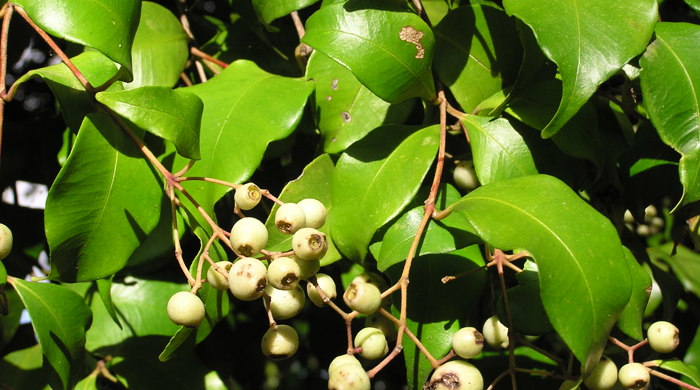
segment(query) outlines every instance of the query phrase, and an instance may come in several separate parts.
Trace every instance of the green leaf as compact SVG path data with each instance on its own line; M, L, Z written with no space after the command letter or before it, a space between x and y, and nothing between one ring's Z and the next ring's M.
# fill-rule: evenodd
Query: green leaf
M374 255L377 259L377 269L383 271L395 264L404 261L409 251L423 216L424 206L418 206L406 212L391 225L383 236L379 253ZM420 244L417 256L450 252L478 242L478 238L463 230L464 226L468 225L468 221L460 214L453 214L439 221L430 220L425 230L425 234ZM447 183L439 193L436 205L438 209L443 209L448 205L454 203L460 198L460 193L452 186Z
M482 4L472 4L452 10L434 29L436 40L435 54L439 61L435 61L435 70L441 81L449 87L463 111L470 113L484 100L513 83L517 75L523 52L514 20L510 18L501 10L492 5Z
M133 42L131 53L133 64L133 81L124 85L125 89L130 89L145 86L160 86L173 87L179 79L189 56L188 39L181 23L168 9L158 4L148 1L143 1L141 5L141 11L139 24Z
M557 133L562 126L570 119L593 94L598 86L619 70L631 59L643 51L650 39L658 16L657 0L623 0L612 2L603 2L595 0L556 0L545 2L537 0L504 0L503 4L508 14L516 16L532 29L545 55L552 61L558 65L563 85L562 99L556 112L542 132L542 136L547 138Z
M313 82L273 75L258 68L253 62L241 60L233 63L218 75L205 83L183 89L200 97L204 105L200 136L200 147L202 159L193 166L187 175L207 177L237 183L249 177L259 165L268 144L273 141L283 139L291 134L300 120L308 97L313 90ZM229 190L221 186L204 183L196 186L185 186L206 211L212 211L214 203ZM176 159L182 166L187 162Z
M0 288L1 288L5 285L7 278L7 273L4 263L0 262Z
M13 0L13 2L23 7L32 20L45 31L57 37L76 43L94 48L124 67L131 76L132 65L131 49L139 18L141 7L139 0L73 0L68 3L62 0Z
M319 0L252 0L252 5L256 13L262 22L269 25L273 20L287 15L294 11L296 11L316 3Z
M682 245L675 246L670 242L660 246L648 248L649 257L662 260L671 266L672 270L683 285L685 289L700 297L700 254L697 253Z
M96 96L97 101L101 102L122 117L141 129L152 133L173 143L179 154L191 159L200 159L199 135L203 104L199 97L182 89L173 90L168 87L161 87L153 86L113 92L99 92Z
M31 318L33 327L37 335L44 357L44 371L52 387L56 389L70 389L81 376L83 368L83 362L85 354L85 331L90 323L92 314L80 295L64 287L48 283L27 282L20 279L13 278L11 282L24 304Z
M672 147L682 155L679 166L680 175L684 190L677 207L700 199L700 149L698 143L700 128L700 71L696 65L700 59L699 49L700 26L684 23L658 23L656 30L656 38L639 61L642 66L641 84L644 95L644 105L663 142Z
M97 383L97 379L99 372L97 371L93 371L86 377L80 381L75 385L74 390L98 390Z
M642 323L648 299L651 293L652 285L652 279L648 272L639 264L630 250L624 247L625 258L632 272L632 292L630 299L621 315L617 325L619 329L629 336L637 340L645 339L642 329Z
M328 153L339 153L345 150L349 145L362 138L375 128L385 123L403 123L414 106L415 101L411 100L398 104L393 105L386 102L375 95L358 81L350 71L319 51L314 51L309 59L306 75L307 79L312 79L316 82L315 99L315 106L319 130L324 139L324 151Z
M353 260L363 260L367 253L367 248L376 230L395 217L411 200L418 190L423 179L436 156L439 138L439 126L432 126L416 131L412 127L386 126L375 130L362 140L352 145L338 160L333 178L333 208L331 212L330 230L332 239L342 254Z
M660 368L679 374L683 375L688 378L694 382L696 386L700 386L700 371L695 366L689 365L679 360L672 359L674 360L658 360L650 361L644 365L648 364L652 367L656 367Z
M522 334L529 335L543 335L552 331L552 326L547 316L541 297L538 268L536 264L530 261L526 261L523 271L515 275L518 285L507 290L508 294L508 299L513 326L516 330ZM503 298L501 295L497 309L497 314L499 318L507 318L504 309Z
M24 308L21 301L14 290L3 285L0 289L0 294L4 293L4 295L0 297L0 304L5 304L9 312L5 313L0 312L0 350L10 343L20 325L20 320L22 312ZM0 261L0 267L3 265Z
M532 154L522 135L506 118L491 118L479 116L466 115L462 120L469 134L475 171L482 185L494 182L538 173Z
M59 173L49 192L46 203L45 218L46 235L51 252L51 265L50 278L65 281L83 281L94 280L109 276L120 270L127 262L129 258L157 223L161 200L161 184L131 140L108 118L102 114L92 114L85 119L69 158Z
M435 42L432 31L419 16L402 8L393 8L371 9L379 6L369 1L351 1L351 2L328 5L315 12L306 22L306 33L301 41L325 54L349 69L361 83L379 97L389 102L399 102L412 97L420 97L432 101L435 96L431 67L433 48Z
M5 386L10 389L35 390L39 390L52 389L49 386L42 370L42 351L40 346L37 344L31 347L11 352L5 355L0 363L0 384Z
M532 254L538 266L542 302L552 325L586 370L592 368L602 354L609 332L629 300L632 283L628 263L622 260L624 253L616 231L610 221L584 202L568 187L557 179L543 174L518 178L489 184L476 189L449 208L465 215L480 237L492 246L503 250L524 248Z
M333 162L327 154L323 154L315 159L305 167L301 175L296 179L289 182L282 190L278 197L282 202L297 202L306 198L315 198L324 204L328 212L326 222L319 230L323 232L330 237L330 223L332 204L332 189L331 185L333 176L334 166ZM289 251L292 247L291 241L292 236L279 231L274 222L275 214L280 205L275 204L270 212L265 224L269 233L267 249L271 251ZM321 264L325 266L341 259L340 254L330 239L329 246L327 253L321 260Z
M118 317L115 307L113 303L111 294L112 280L113 276L109 278L99 279L96 282L98 292L102 302L106 310L110 317L121 330L122 327Z

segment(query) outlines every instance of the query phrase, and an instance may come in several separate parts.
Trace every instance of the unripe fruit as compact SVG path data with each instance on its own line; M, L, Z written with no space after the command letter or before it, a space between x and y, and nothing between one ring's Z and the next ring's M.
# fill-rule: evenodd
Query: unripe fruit
M262 339L261 346L263 354L271 359L280 360L291 357L297 351L299 343L298 335L295 329L288 325L277 325L268 329Z
M190 327L197 327L205 317L205 306L198 296L188 291L182 291L174 294L169 300L167 306L167 312L169 317L175 324Z
M328 389L331 390L370 390L370 378L362 367L352 363L349 363L338 366L329 372Z
M297 262L288 257L281 257L276 259L269 264L267 273L268 283L274 287L281 290L287 290L295 288L298 284L300 279L301 270Z
M267 245L268 237L268 233L264 224L260 221L251 217L246 217L237 221L233 226L231 230L230 242L234 251L238 256L245 257L249 257L258 253Z
M300 268L300 280L307 280L318 272L320 268L320 260L303 260L296 256L292 254L291 258L297 263Z
M628 363L620 368L618 378L624 390L639 390L646 389L650 382L650 374L647 368L639 363Z
M343 354L345 355L340 355L334 358L331 362L328 368L329 375L339 367L348 364L353 364L361 368L362 366L358 359L354 355Z
M455 168L453 172L453 178L457 186L463 190L470 191L474 189L479 186L479 182L472 163L471 161L461 161Z
M210 267L207 271L207 280L212 287L218 290L224 290L229 289L229 283L227 278L213 267ZM229 261L220 261L215 263L217 267L222 268L227 272L230 270L233 264Z
M348 307L362 314L372 314L380 307L382 302L381 293L378 287L369 283L355 282L350 284L344 294L343 298Z
M0 260L1 260L8 256L12 248L13 244L13 236L11 230L5 224L0 224Z
M266 295L270 297L269 307L272 314L275 319L282 320L291 318L300 313L304 306L305 300L305 295L303 289L298 285L294 288L290 290L280 290L268 285L264 291Z
M591 390L607 390L612 388L616 384L618 376L618 370L616 365L613 360L605 356L602 356L598 364L594 368L590 375L584 381L585 385Z
M374 327L380 329L385 336L390 341L396 340L398 331L395 323L390 320L382 315L377 313L370 315L365 318L365 327Z
M479 370L475 366L465 361L457 360L452 360L444 364L437 368L431 377L430 382L423 388L433 390L483 390L483 378Z
M337 297L336 285L333 279L328 275L321 273L316 273L316 282L320 288L329 299L333 299ZM312 283L308 283L306 286L308 296L312 303L318 307L322 307L326 304L320 294L316 288Z
M484 343L484 337L475 327L464 327L455 332L452 338L452 347L456 354L462 358L469 359L477 355L482 351Z
M292 249L297 257L303 260L319 260L324 256L328 249L328 242L325 234L313 228L303 228L294 233L292 240Z
M267 283L267 269L263 263L259 260L254 258L247 257L240 259L233 263L229 271L229 289L236 298L246 301L251 301L261 297Z
M359 354L364 358L370 360L378 359L385 355L388 351L388 345L386 337L379 328L367 327L360 330L354 339L354 346L363 348Z
M275 214L275 224L282 233L291 234L306 226L306 217L303 209L297 203L285 203L278 208Z
M679 331L677 327L670 322L662 321L657 321L650 326L647 332L647 337L651 348L655 351L661 353L669 353L676 349L679 344Z
M238 187L235 191L234 199L236 204L242 210L249 210L255 207L260 202L262 195L261 195L259 187L253 183L247 183Z
M305 227L314 228L319 229L325 222L327 214L327 210L324 204L316 199L311 198L307 198L302 200L297 203L303 210L305 214L306 218L306 223Z
M509 343L508 332L508 328L499 321L498 317L494 315L488 319L486 321L483 326L482 333L486 342L491 346L495 348L508 348Z

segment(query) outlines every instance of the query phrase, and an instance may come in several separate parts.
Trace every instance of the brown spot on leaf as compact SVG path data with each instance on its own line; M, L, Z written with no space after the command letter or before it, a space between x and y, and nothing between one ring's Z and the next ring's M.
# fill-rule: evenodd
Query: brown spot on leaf
M333 79L331 85L331 87L333 90L337 90L338 88L338 84L339 80L337 79Z
M347 112L342 112L341 115L342 118L345 123L347 123L351 121L352 120L351 115Z
M414 44L416 47L417 52L415 58L420 59L424 58L425 51L421 42L420 41L424 35L424 32L416 30L413 26L404 26L399 33L399 36L401 40Z

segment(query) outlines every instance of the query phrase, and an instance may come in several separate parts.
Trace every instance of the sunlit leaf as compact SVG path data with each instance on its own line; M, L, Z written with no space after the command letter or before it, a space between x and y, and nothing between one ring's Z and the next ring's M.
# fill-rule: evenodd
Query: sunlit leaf
M256 13L263 23L269 24L276 19L316 3L319 0L253 0L252 3Z

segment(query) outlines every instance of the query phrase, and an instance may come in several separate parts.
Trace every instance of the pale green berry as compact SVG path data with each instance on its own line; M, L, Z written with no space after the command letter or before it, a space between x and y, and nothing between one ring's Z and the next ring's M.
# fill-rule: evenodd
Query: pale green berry
M469 359L477 355L482 351L484 343L484 337L475 327L463 327L453 334L452 341L452 347L456 354L462 358Z
M327 210L324 204L316 199L311 198L307 198L302 200L297 203L304 211L306 218L306 223L305 227L315 228L317 229L323 226L325 222L327 214Z
M279 324L270 328L269 328L262 338L261 346L263 354L271 359L280 360L289 358L296 353L299 345L299 340L298 335L295 329L288 325L281 325Z
M231 229L230 242L234 251L238 256L245 257L250 257L260 252L267 245L268 237L268 232L264 224L260 221L251 217L246 217L237 221Z
M628 363L620 368L618 378L620 383L625 390L638 390L647 389L651 380L649 371L645 366L639 363Z
M7 257L12 249L13 243L13 237L12 232L5 224L0 224L0 260L1 260Z
M348 307L362 314L371 314L377 311L381 305L382 302L381 293L377 286L369 283L361 282L355 282L350 284L344 293L343 298Z
M167 312L169 317L175 324L190 327L198 327L205 317L205 306L198 296L188 291L182 291L174 294L169 300L167 304Z
M591 390L607 390L612 388L616 384L618 376L618 369L615 363L611 359L606 356L602 356L600 360L591 373L584 381L585 385Z
M236 298L246 301L251 301L261 297L267 284L267 269L263 263L259 260L254 258L246 257L235 261L229 270L229 289Z
M331 362L328 368L329 375L339 367L346 364L353 364L361 368L362 366L358 359L354 355L344 354L345 355L340 355L334 358Z
M297 263L300 268L300 280L307 280L318 272L320 268L320 260L301 260L297 255L292 255L291 258Z
M249 210L255 207L260 201L262 197L259 187L253 183L245 183L247 184L240 185L235 191L234 199L236 204L242 210Z
M299 283L301 272L299 265L296 261L289 257L281 257L274 260L269 264L267 273L268 283L274 287L281 290L287 290L295 288Z
M288 290L280 290L268 285L263 292L270 298L269 306L272 314L275 319L282 320L291 318L300 313L304 306L305 300L305 294L302 288L298 284L295 288Z
M499 321L498 317L494 315L486 320L482 329L482 333L487 344L495 348L501 348L503 349L508 348L509 344L508 332L508 328Z
M650 326L647 332L647 337L651 348L655 351L661 353L669 353L676 349L680 342L679 337L679 329L671 323L666 321L657 321Z
M218 290L225 290L229 289L229 285L228 278L218 271L212 266L207 271L207 280L212 287ZM217 267L221 268L227 272L229 271L233 264L232 262L228 261L220 261L215 263Z
M466 361L458 360L453 360L443 364L436 369L430 379L430 381L424 388L432 390L483 390L483 378L479 370L474 366Z
M360 330L354 339L354 346L363 349L358 353L364 358L370 360L378 359L385 355L388 351L388 344L385 336L380 329L372 327L367 327Z
M396 340L398 332L396 324L386 317L378 313L370 315L365 318L365 327L374 327L380 329L387 339L391 341Z
M461 161L455 168L453 172L453 178L457 186L463 190L470 191L474 189L479 186L479 182L472 163L471 161Z
M362 367L352 363L337 366L333 371L329 371L328 390L370 390L370 380L368 375Z
M303 209L297 203L285 203L278 208L275 214L275 224L282 233L289 234L293 234L306 225L306 217Z
M313 228L302 228L295 232L292 238L292 250L296 256L303 260L320 260L326 253L328 249L328 241L325 234Z
M321 273L316 273L316 282L320 288L329 299L334 299L337 295L336 285L333 279L329 275ZM322 298L316 287L313 283L308 283L306 286L308 296L312 303L318 307L323 307L325 303Z

